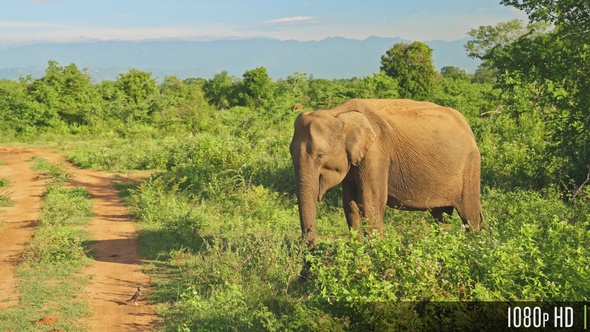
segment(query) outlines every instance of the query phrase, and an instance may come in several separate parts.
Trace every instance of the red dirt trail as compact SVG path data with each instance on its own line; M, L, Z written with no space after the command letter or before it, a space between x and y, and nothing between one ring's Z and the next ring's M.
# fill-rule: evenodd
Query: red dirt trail
M45 182L34 172L30 170L29 160L34 156L40 157L67 170L71 176L69 187L83 187L92 197L94 215L87 229L92 233L95 263L82 272L91 278L81 297L89 302L91 310L91 316L84 320L90 331L150 331L158 328L158 318L145 300L140 300L137 307L131 302L126 302L134 293L137 286L141 286L144 293L149 292L150 278L141 271L141 263L137 251L137 232L131 216L120 200L112 182L117 178L114 174L92 170L78 169L66 161L62 155L38 149L15 147L0 147L0 157L5 162L0 167L0 178L8 178L11 184L6 191L15 203L12 207L1 208L0 221L4 224L0 231L0 302L0 310L19 303L16 291L17 280L14 274L14 269L20 262L22 252L34 233L34 226L38 218Z

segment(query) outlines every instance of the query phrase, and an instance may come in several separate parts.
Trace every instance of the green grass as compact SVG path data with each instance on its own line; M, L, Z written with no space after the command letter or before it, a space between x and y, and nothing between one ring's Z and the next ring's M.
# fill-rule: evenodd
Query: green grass
M81 324L80 319L89 315L89 306L87 300L78 298L89 279L80 274L83 267L91 263L86 245L89 240L88 232L79 227L88 224L92 214L91 200L82 187L71 190L58 185L48 186L42 205L40 220L33 238L23 254L23 263L17 268L19 303L0 312L0 331L45 331L59 328L69 331L85 331L86 327ZM36 325L37 321L51 314L55 319L55 323L50 325ZM51 173L58 176L58 172Z
M37 172L41 172L44 178L49 179L51 183L58 184L62 184L66 183L70 181L67 171L61 167L53 164L42 158L38 157L33 157L31 161L33 162L32 169Z
M5 189L1 189L0 187L0 207L8 207L14 205L14 201L10 199L10 192Z
M0 178L0 207L6 207L14 205L14 201L10 199L10 192L7 188L10 184L9 180L5 178Z
M14 203L10 198L9 192L7 192L6 188L9 184L9 183L8 179L2 178L0 180L0 207L5 207L13 205ZM0 221L0 230L4 227L4 223ZM0 214L4 211L0 210Z

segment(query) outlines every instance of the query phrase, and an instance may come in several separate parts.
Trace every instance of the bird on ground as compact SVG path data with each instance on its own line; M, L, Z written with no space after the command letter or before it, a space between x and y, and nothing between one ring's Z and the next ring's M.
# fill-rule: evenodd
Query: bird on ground
M137 302L142 295L143 293L140 287L137 287L137 291L135 293L127 302L133 301L135 305L136 306L137 306Z

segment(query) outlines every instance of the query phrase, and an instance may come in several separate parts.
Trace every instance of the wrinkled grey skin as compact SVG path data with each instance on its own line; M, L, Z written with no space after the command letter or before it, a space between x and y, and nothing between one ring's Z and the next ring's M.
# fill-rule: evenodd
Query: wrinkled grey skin
M480 154L473 134L464 117L457 111L431 103L406 100L372 100L352 99L334 109L302 112L296 119L290 150L295 171L296 187L302 235L311 250L317 245L316 224L316 202L320 201L328 189L342 183L344 210L349 227L357 229L365 218L368 222L368 232L383 232L383 216L386 206L399 209L429 211L440 222L444 213L451 214L455 208L470 232L475 232L485 225L480 204Z

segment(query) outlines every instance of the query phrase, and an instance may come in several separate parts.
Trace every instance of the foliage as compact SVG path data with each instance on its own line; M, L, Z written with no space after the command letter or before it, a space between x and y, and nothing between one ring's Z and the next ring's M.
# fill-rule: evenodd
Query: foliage
M26 87L22 82L18 82L2 79L0 82L0 127L3 131L24 132L34 130L35 126L40 125L40 114L33 111L31 98L27 95Z
M478 31L472 30L471 36L476 39L468 43L468 49L477 50L470 54L485 60L484 64L497 73L496 87L501 91L500 97L508 112L516 119L526 113L533 114L545 123L544 130L545 139L550 142L538 160L543 166L537 170L551 169L558 165L559 179L553 178L546 182L556 182L571 189L575 188L587 178L589 153L587 147L590 138L589 133L590 123L588 115L590 82L586 74L590 69L590 41L588 32L588 3L581 1L529 1L503 1L503 3L526 11L533 22L526 27L519 20L500 24L496 27L480 27ZM556 27L552 30L547 32L547 24L542 21L547 20Z
M168 241L175 242L181 245L194 245L195 241L200 242L199 232L206 223L207 218L206 214L195 207L191 201L184 195L180 187L184 180L177 181L173 178L166 182L160 177L156 177L140 184L137 188L130 191L129 203L137 218L141 221L155 226L159 230L171 236Z
M386 52L381 58L381 70L391 77L398 81L399 93L402 98L422 100L426 100L431 96L435 83L436 74L432 59L432 49L422 42L415 42L408 44L402 42L395 45Z
M516 119L506 114L495 114L484 120L489 124L478 133L484 143L479 145L483 160L482 167L482 179L485 184L491 187L504 189L508 191L514 188L530 188L539 190L551 184L558 184L562 175L560 171L561 160L554 157L548 160L552 146L545 135L548 126L537 113L526 113ZM539 169L540 164L545 166Z
M528 14L531 21L546 21L564 27L571 32L581 37L588 37L588 32L590 32L590 5L587 1L581 0L555 1L551 0L502 0L501 3L505 5L512 6L524 11Z
M98 109L97 105L98 97L91 83L91 77L86 71L81 72L74 63L64 67L59 66L57 62L53 61L49 61L45 74L41 79L35 80L29 78L30 82L28 89L28 94L32 96L34 101L40 108L45 115L43 117L44 124L54 127L59 127L62 120L65 125L79 126L92 124L95 120Z
M159 87L159 97L154 103L154 112L152 115L152 121L161 133L172 134L178 131L187 130L192 133L200 131L209 125L207 122L211 117L211 109L205 100L203 90L204 80L181 80L175 76L166 76Z
M92 207L89 194L81 187L71 190L58 186L48 186L41 214L41 221L36 233L25 253L25 259L31 264L47 264L56 263L71 264L84 262L86 258L86 249L84 244L88 239L88 232L72 226L86 225L92 216Z
M240 97L244 100L244 105L248 107L252 107L256 108L269 103L274 95L274 86L270 77L265 67L258 67L258 68L246 71L243 76L243 86Z
M234 93L233 87L235 79L229 76L228 71L223 71L217 74L211 79L207 80L203 88L205 95L209 102L215 106L220 109L226 109L232 106L233 99L235 98Z
M469 57L476 58L484 60L484 66L488 66L485 61L489 59L490 52L500 49L513 43L524 36L532 38L546 33L548 26L546 23L542 22L525 25L522 20L517 19L499 23L495 26L481 26L477 29L471 29L467 34L474 39L466 43L465 48Z
M81 186L72 190L57 186L49 186L45 195L51 199L45 200L41 217L42 222L45 222L50 225L60 225L69 226L86 224L92 215L92 209L90 196ZM63 204L67 201L67 205Z
M442 77L445 78L451 78L455 80L464 80L469 79L469 76L468 76L466 71L460 68L452 66L446 66L441 68L440 72Z
M495 93L490 84L476 82L472 82L469 76L463 74L460 72L454 74L446 73L438 79L436 88L433 92L432 101L438 104L453 108L458 110L468 118L472 122L479 122L478 116L493 113L495 109L499 106L497 101L490 98Z

